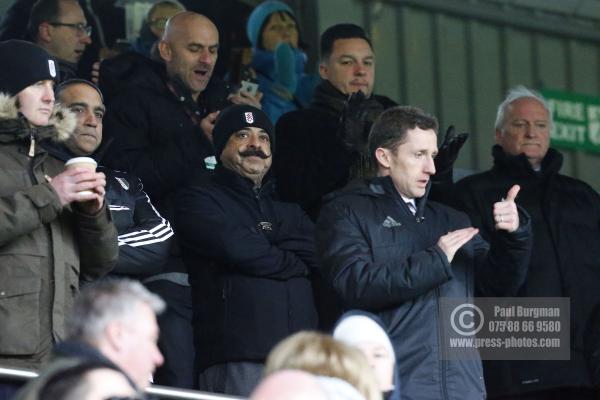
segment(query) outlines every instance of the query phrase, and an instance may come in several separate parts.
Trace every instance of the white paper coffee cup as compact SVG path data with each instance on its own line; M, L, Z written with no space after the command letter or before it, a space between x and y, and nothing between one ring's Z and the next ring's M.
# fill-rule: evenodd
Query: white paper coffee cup
M69 169L77 167L85 167L91 171L95 172L97 167L97 162L93 158L89 157L76 157L68 160L65 164L65 169ZM93 192L89 190L85 190L77 193L84 194L93 194Z

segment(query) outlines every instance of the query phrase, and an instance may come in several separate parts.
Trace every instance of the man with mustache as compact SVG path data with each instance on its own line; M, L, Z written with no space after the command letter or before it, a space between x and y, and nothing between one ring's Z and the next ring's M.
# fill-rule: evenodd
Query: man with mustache
M219 110L233 102L247 102L260 106L260 96L254 97L243 94L229 95L223 82L212 75L218 55L219 37L217 27L205 16L191 12L182 12L169 19L158 47L164 65L141 56L131 58L131 69L122 70L126 88L107 101L108 111L104 123L107 140L114 141L104 160L107 166L137 175L144 184L144 188L162 215L171 221L173 214L173 196L186 182L187 178L197 170L201 172L214 167L214 151L212 143L212 127ZM161 330L160 346L166 361L156 374L155 382L162 385L190 388L194 387L191 294L187 271L182 261L177 243L171 246L171 253L162 273L145 281L148 288L162 297L168 304L167 310L159 319ZM104 94L103 79L109 76L108 69L111 65L116 69L118 61L128 61L120 58L102 64L100 84Z
M596 366L600 365L600 353L592 348L587 348L586 331L593 322L593 310L600 306L600 213L600 196L588 184L559 173L563 163L563 154L550 147L550 133L553 122L549 105L541 95L523 86L519 86L511 89L498 107L495 128L496 144L493 148L494 165L490 170L465 178L455 185L455 206L469 214L474 225L479 228L484 239L493 233L494 221L485 206L498 199L512 183L521 185L520 203L531 216L534 239L531 261L525 282L518 295L524 297L569 297L571 306L570 315L570 360L538 360L484 361L485 380L491 399L590 399L598 397L592 390L592 376L586 358L593 358Z
M194 310L194 334L199 375L199 388L203 390L247 397L260 379L265 359L272 347L282 339L297 331L315 329L317 320L309 274L316 265L312 223L298 205L279 202L272 199L273 183L268 174L272 162L274 129L267 115L252 106L236 105L223 110L215 123L213 137L218 163L214 174L208 177L204 176L178 195L176 224L193 290Z

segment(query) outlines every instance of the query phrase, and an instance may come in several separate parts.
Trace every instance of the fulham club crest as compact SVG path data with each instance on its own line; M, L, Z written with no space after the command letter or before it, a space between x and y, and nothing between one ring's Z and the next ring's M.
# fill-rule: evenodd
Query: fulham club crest
M252 112L245 112L245 119L247 123L251 123L250 124L254 122L254 117Z

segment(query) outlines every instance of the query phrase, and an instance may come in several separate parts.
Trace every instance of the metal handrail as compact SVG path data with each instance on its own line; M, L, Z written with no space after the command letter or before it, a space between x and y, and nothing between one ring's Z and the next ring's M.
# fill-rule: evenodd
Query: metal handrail
M144 391L148 394L162 398L168 399L197 400L231 400L244 399L240 397L230 396L219 394L184 389L180 389L164 386L152 385ZM14 368L0 367L0 378L7 378L25 381L35 378L40 374L33 371Z

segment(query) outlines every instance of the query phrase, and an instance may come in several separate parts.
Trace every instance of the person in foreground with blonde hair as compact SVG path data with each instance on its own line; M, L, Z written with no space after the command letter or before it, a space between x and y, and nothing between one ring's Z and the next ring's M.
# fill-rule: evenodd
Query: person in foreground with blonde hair
M281 370L292 369L302 370L320 376L338 378L349 383L361 393L366 400L382 400L381 394L373 371L370 367L365 357L360 351L341 342L328 335L310 331L301 331L285 339L275 346L268 356L264 372L265 376Z

